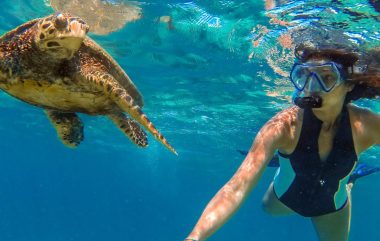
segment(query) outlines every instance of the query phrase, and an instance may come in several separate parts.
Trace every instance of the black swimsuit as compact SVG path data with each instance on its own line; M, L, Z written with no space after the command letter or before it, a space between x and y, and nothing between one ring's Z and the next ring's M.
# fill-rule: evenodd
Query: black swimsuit
M323 162L320 160L318 148L318 140L322 124L320 120L316 118L311 109L305 109L304 114L302 127L298 143L293 153L289 155L279 153L280 157L280 166L275 177L274 184L274 190L280 201L293 210L303 216L309 217L318 216L333 212L343 208L347 200L347 192L345 187L348 181L350 174L354 168L357 161L357 157L354 146L350 121L349 114L346 106L344 106L342 112L340 121L336 135L333 142L333 147L327 159Z

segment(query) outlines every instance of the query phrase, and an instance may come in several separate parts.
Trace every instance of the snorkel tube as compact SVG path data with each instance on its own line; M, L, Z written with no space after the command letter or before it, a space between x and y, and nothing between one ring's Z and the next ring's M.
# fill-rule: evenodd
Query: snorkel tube
M320 96L314 95L306 97L301 97L301 92L297 90L296 90L293 96L293 103L302 109L311 108L321 108L322 106L322 99Z

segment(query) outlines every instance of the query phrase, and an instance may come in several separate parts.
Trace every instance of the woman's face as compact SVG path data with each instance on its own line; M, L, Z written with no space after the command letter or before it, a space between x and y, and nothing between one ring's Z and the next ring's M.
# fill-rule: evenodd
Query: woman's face
M347 94L349 92L353 89L353 86L349 84L343 79L342 80L344 81L339 82L328 92L322 90L311 92L308 91L308 87L303 90L304 94L305 97L312 96L318 96L322 98L322 105L321 110L326 109L330 109L335 107L339 108L344 101ZM331 63L332 61L325 59L320 59L316 60L310 60L305 63L311 64L320 64ZM330 81L331 76L326 72L327 73L322 73L319 75L323 77L325 81ZM341 74L341 78L345 78L342 76ZM308 82L312 83L312 81Z

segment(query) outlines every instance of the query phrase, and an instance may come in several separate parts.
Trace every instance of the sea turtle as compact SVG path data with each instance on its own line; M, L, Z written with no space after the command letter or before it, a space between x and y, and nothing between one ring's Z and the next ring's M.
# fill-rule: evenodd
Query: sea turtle
M143 147L147 146L147 138L145 133L135 121L139 123L172 152L177 153L174 149L153 125L142 111L143 103L142 96L128 76L110 55L88 36L89 26L79 17L72 16L68 13L57 13L46 17L32 20L7 33L0 37L0 88L12 96L30 104L43 108L64 144L70 147L76 147L83 139L83 125L76 112L92 115L106 115L137 145ZM124 113L128 113L134 120L128 118Z

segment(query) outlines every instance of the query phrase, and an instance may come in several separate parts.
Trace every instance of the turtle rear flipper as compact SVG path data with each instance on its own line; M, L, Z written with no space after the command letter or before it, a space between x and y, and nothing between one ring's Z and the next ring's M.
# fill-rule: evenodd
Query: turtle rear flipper
M58 136L65 145L69 147L73 148L77 147L84 138L83 129L83 125L81 121L78 116L74 113L65 113L57 111L49 110L45 110L46 113L49 119L55 128L57 132Z
M136 122L126 116L122 113L118 113L114 114L109 114L108 116L117 126L120 130L124 132L127 137L135 144L140 147L147 147L148 145L147 136L146 134Z

